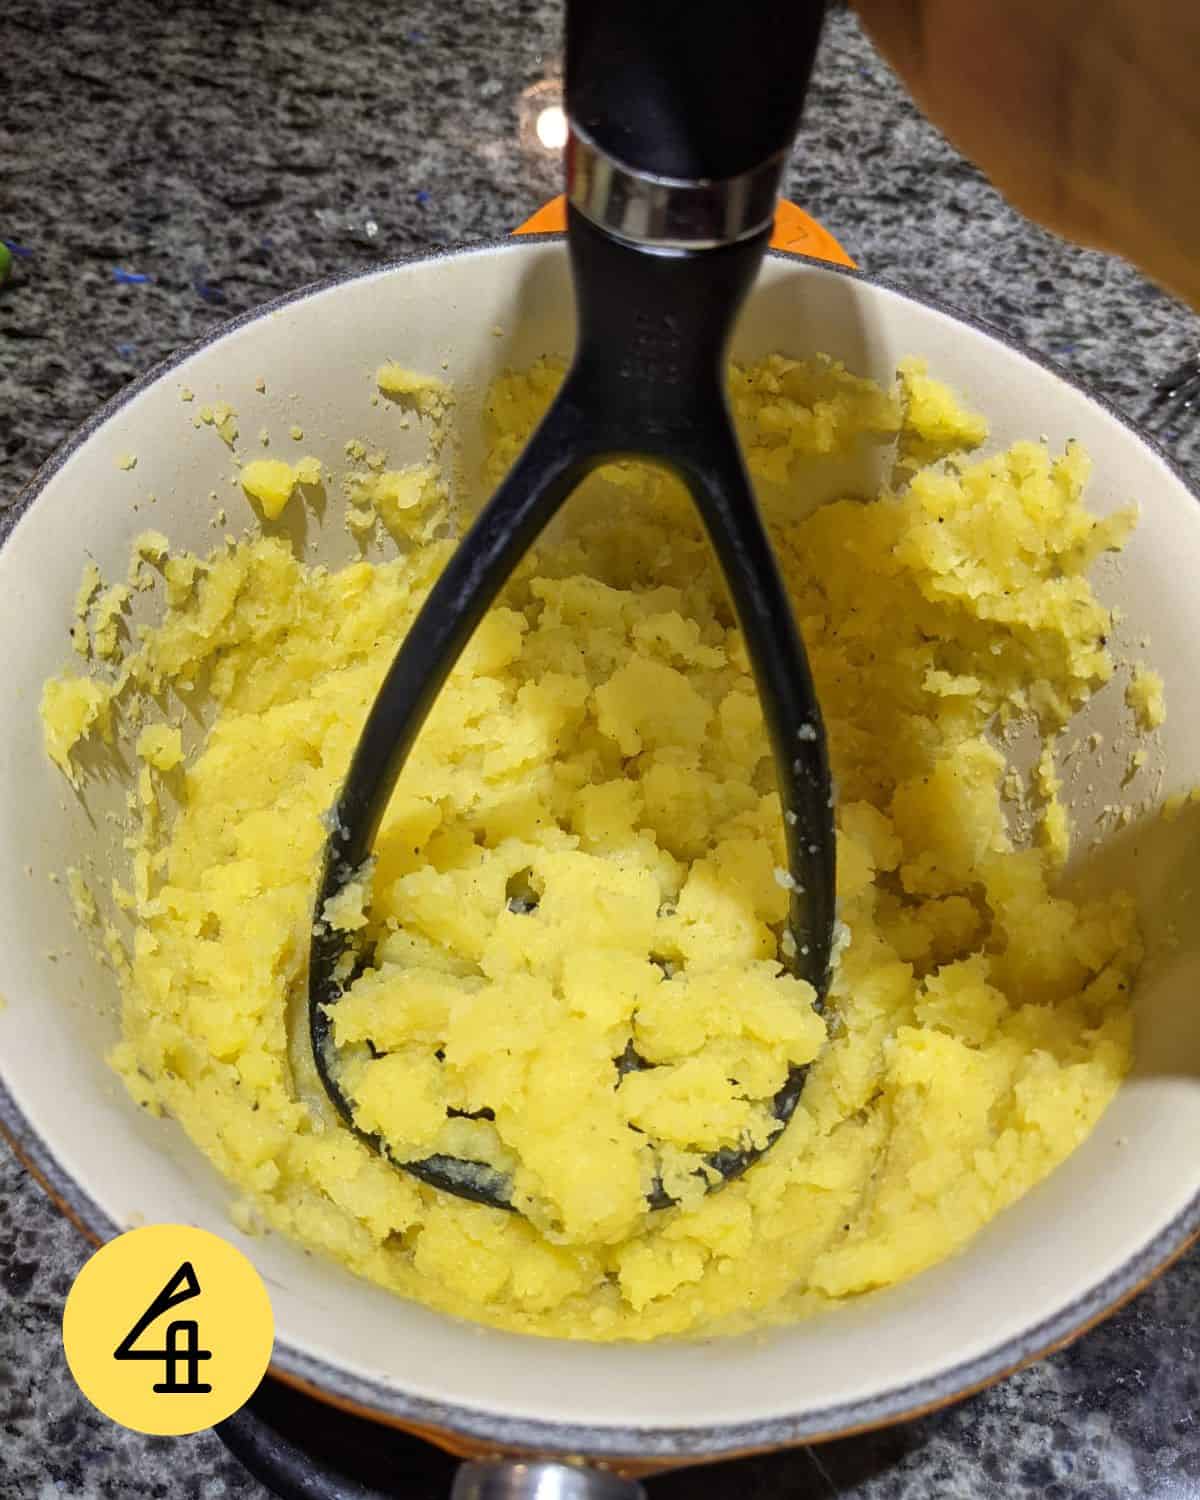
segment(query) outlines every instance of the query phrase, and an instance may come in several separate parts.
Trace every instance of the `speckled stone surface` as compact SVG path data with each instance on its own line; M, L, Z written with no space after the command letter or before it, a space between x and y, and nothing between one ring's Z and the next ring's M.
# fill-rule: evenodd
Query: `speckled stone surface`
M549 0L399 0L386 7L355 0L211 0L204 8L126 0L104 8L78 0L14 0L0 18L0 235L19 247L14 281L0 292L0 504L9 502L56 443L102 400L162 356L241 310L317 277L435 245L501 234L558 188L558 162L522 133L519 95L557 70L558 7ZM1019 219L914 110L845 11L834 14L789 192L835 231L864 267L973 311L1060 362L1136 416L1154 383L1200 343L1200 321L1123 265L1064 246ZM845 1496L860 1500L1039 1496L1054 1500L1181 1500L1200 1495L1200 1254L1192 1253L1122 1313L1066 1351L953 1409L874 1436L667 1478L651 1486L657 1496ZM87 1406L66 1373L57 1333L63 1298L85 1250L15 1161L0 1149L0 1495L6 1500L265 1500L267 1493L210 1436L150 1440L117 1429ZM450 1464L409 1449L397 1459L398 1494L445 1494ZM1200 443L1168 432L1169 447L1200 478Z

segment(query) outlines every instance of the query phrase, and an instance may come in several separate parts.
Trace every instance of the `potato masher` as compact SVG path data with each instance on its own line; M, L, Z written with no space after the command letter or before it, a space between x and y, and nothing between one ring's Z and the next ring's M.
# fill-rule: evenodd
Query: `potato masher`
M328 903L362 872L397 779L431 705L479 622L528 548L588 472L615 459L641 458L672 470L689 490L715 549L746 643L772 744L784 817L791 894L784 964L814 987L819 1010L828 989L834 919L833 797L824 730L807 660L734 433L724 389L725 357L733 323L763 259L819 36L823 6L806 0L569 0L566 8L567 238L577 306L577 351L557 397L499 488L458 546L405 637L366 721L343 786L331 812L313 928L308 979L309 1029L317 1074L341 1118L368 1144L387 1155L383 1141L359 1129L340 1083L330 1012L368 960L322 917ZM395 1164L439 1189L501 1208L512 1208L507 1179L486 1163L433 1156ZM779 1128L763 1146L721 1150L707 1158L712 1183L739 1176L775 1141L794 1112L807 1070L795 1064L771 1104ZM663 1208L673 1201L657 1183L648 1206ZM618 1072L641 1061L628 1055L613 1062Z

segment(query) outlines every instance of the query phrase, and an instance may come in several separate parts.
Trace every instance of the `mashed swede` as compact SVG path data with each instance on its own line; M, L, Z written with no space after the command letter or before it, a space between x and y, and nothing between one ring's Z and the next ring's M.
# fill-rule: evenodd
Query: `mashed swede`
M971 460L987 429L914 364L888 393L829 364L772 360L731 374L734 404L755 474L786 491L798 455L839 454L858 441L898 439L896 487L868 503L846 498L798 520L774 503L771 523L824 703L838 788L839 913L849 932L823 1024L776 958L787 902L780 808L748 660L705 541L672 480L634 465L607 472L605 501L532 555L477 635L425 728L383 824L367 902L343 901L339 924L366 928L375 962L334 1011L345 1076L360 1122L407 1159L438 1151L489 1162L512 1175L519 1216L442 1195L378 1159L332 1120L288 1023L302 995L322 826L384 668L452 546L434 535L443 491L432 467L363 477L352 499L358 532L381 522L419 541L398 559L326 570L304 566L280 540L251 537L207 557L166 560L168 608L122 663L46 685L47 749L70 775L76 741L138 721L146 695L212 696L216 721L181 769L176 734L141 731L141 830L134 843L129 954L109 935L124 994L123 1039L112 1059L138 1101L175 1118L239 1191L238 1221L276 1228L402 1294L465 1317L539 1334L607 1340L717 1331L796 1316L911 1275L946 1256L1065 1157L1095 1124L1130 1062L1129 989L1140 951L1130 899L1075 905L1056 890L1069 830L1048 755L1035 782L1043 814L1033 847L1013 848L1001 796L1009 766L992 729L1031 718L1048 744L1112 671L1108 615L1085 576L1098 552L1121 545L1131 518L1096 519L1082 504L1086 457L1029 443ZM794 1121L746 1177L708 1193L696 1169L706 1151L765 1138L768 1101L792 1062L813 1062ZM559 374L546 363L499 381L490 401L491 477L502 471L549 398ZM649 1213L644 1196L657 1175L681 1204ZM294 485L258 474L270 505ZM654 1067L617 1072L628 1044ZM169 784L179 807L162 817L158 792Z

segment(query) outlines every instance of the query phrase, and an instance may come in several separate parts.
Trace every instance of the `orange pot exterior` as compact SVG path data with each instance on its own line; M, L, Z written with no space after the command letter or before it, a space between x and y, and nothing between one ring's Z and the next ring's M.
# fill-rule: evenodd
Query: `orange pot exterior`
M771 248L854 269L856 264L830 232L796 205L786 200L780 200L770 243ZM517 228L515 234L563 232L566 227L566 200L562 194L548 202Z

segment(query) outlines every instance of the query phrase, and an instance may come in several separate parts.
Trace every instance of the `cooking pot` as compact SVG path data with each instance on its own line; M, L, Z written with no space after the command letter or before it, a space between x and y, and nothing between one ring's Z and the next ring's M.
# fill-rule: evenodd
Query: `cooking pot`
M1148 950L1136 991L1137 1066L1091 1136L1064 1164L948 1261L900 1285L795 1326L705 1344L597 1345L523 1337L465 1324L397 1298L278 1236L245 1237L229 1219L231 1191L176 1125L137 1110L103 1059L118 1032L116 986L76 932L65 888L47 878L72 864L107 872L119 837L103 813L123 810L123 788L100 781L78 797L45 757L37 711L43 680L73 662L68 634L82 564L93 557L107 578L124 576L132 537L152 525L179 547L211 549L218 504L235 530L250 521L226 447L195 415L201 402L229 402L252 454L262 425L279 453L293 423L305 430L304 450L337 472L348 436L388 449L396 463L421 458L423 437L386 403L370 405L375 367L389 359L445 376L457 390L455 462L466 484L479 470L481 401L492 375L570 349L574 319L564 244L556 234L485 244L390 265L305 289L234 321L121 392L47 463L2 521L0 635L8 644L8 710L0 720L0 1121L19 1153L82 1230L96 1242L143 1221L195 1223L223 1235L251 1256L271 1290L277 1329L273 1374L325 1400L418 1433L462 1456L510 1454L585 1460L621 1474L848 1434L955 1400L1074 1337L1136 1292L1200 1232L1200 866L1200 804L1160 817L1165 799L1200 782L1200 506L1178 469L1110 406L978 321L843 267L772 253L737 329L736 356L823 351L886 383L901 356L916 354L991 422L991 446L1043 435L1056 447L1077 438L1095 460L1089 503L1101 513L1135 500L1142 519L1124 554L1097 565L1097 591L1121 611L1117 655L1148 659L1164 676L1169 714L1141 778L1155 803L1125 827L1103 809L1121 802L1128 718L1120 675L1091 702L1077 731L1102 735L1110 752L1066 785L1079 832L1073 878L1096 888L1117 881L1137 892ZM614 1482L611 1472L525 1468L467 1470L464 1493L574 1492ZM880 455L815 466L798 489L806 504L878 487ZM306 558L344 561L354 550L332 502L323 516L293 504L286 517Z

